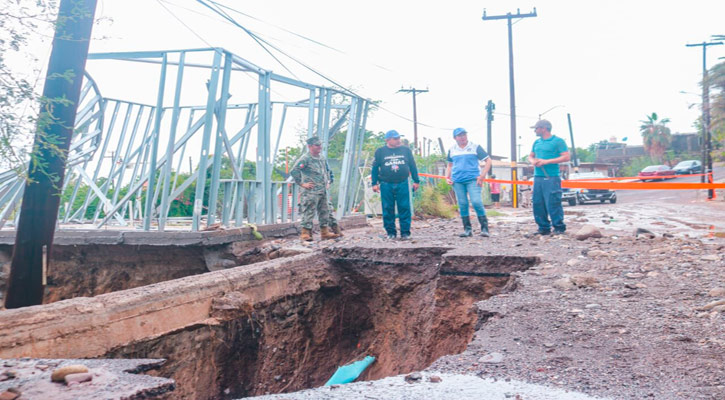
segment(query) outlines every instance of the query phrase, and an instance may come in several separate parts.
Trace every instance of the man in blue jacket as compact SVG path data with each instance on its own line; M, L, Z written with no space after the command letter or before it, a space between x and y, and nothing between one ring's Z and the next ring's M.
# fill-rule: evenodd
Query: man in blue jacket
M386 231L388 239L395 239L397 234L395 222L396 204L399 218L401 239L408 239L410 235L411 215L408 185L408 176L413 177L413 191L417 190L419 183L419 178L416 163L410 148L401 144L400 134L394 130L390 130L385 135L386 146L377 149L374 156L371 175L373 191L381 194L384 227Z
M456 143L449 151L447 159L448 165L446 171L446 177L448 184L452 184L457 200L464 230L460 237L472 237L472 231L469 213L469 196L481 226L481 236L490 237L487 219L482 199L482 187L485 177L491 166L491 160L488 154L481 146L468 141L466 129L457 128L452 132Z

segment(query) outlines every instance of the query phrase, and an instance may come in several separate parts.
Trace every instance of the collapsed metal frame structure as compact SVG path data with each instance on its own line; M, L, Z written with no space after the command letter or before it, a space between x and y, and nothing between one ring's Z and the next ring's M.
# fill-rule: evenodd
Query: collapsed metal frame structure
M97 229L110 224L131 227L138 218L147 232L155 221L158 231L165 231L171 206L191 184L196 184L191 225L192 232L219 222L226 226L241 226L247 223L282 223L296 220L297 187L286 181L272 181L272 173L289 108L307 109L307 137L319 136L323 143L323 154L327 154L330 139L345 126L347 131L341 169L337 210L338 219L352 210L360 180L358 168L370 102L347 91L311 84L266 70L222 48L89 54L88 60L110 60L159 64L160 70L156 105L103 97L96 82L86 73L77 114L75 130L67 160L67 171L62 188L73 187L69 201L60 206L59 223L93 223ZM22 197L25 180L12 170L0 174L0 228L12 217ZM184 72L187 68L210 69L210 74L206 85L207 97L204 105L181 106L181 93L185 83ZM231 79L240 73L257 75L257 103L229 104ZM272 99L272 83L308 91L309 96L299 101L276 101ZM195 171L190 165L190 176L179 183L179 171L192 139L197 140L199 161ZM243 173L251 136L256 133L255 179L243 179ZM176 66L176 81L172 106L164 106L168 66ZM233 173L232 179L221 179L222 157L228 157ZM212 58L210 63L189 62L186 57L191 54ZM272 126L272 113L281 108L279 127ZM99 204L91 217L87 216L89 207L97 198ZM206 177L210 174L210 186L206 189ZM205 201L208 206L205 214L203 205ZM110 157L110 166L103 163Z

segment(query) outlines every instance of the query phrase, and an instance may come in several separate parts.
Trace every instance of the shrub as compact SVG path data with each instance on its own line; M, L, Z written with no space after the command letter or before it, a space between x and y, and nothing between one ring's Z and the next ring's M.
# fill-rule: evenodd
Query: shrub
M455 210L453 206L444 200L440 192L437 187L426 185L420 186L420 192L414 199L414 209L416 214L420 214L445 218L453 218L455 215Z
M641 170L648 166L662 164L648 156L642 156L633 159L627 164L621 168L620 173L622 176L631 177L636 177Z

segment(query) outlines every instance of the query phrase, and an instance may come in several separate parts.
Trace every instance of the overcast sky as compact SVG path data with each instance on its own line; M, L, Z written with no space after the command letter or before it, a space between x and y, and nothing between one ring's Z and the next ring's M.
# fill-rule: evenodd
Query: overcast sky
M222 3L262 21L229 11L244 26L325 75L371 99L381 101L385 110L377 110L368 121L368 129L375 131L395 129L412 139L412 123L392 113L412 118L412 96L397 92L402 86L430 90L418 96L419 137L442 138L450 147L452 127L466 127L470 139L485 145L485 103L490 99L496 103L493 154L508 156L510 139L507 29L505 21L482 21L484 7L490 15L532 11L535 6L539 17L514 21L513 34L518 128L526 155L535 136L530 128L542 112L554 124L553 132L570 142L565 115L570 112L578 148L604 139L629 137L629 144L640 144L639 122L652 112L671 119L672 132L692 132L700 109L688 106L701 100L698 96L679 92L701 93L702 48L686 48L685 44L705 41L715 34L725 34L725 1L558 1L391 1L273 0L249 2L218 0ZM173 49L221 46L260 66L284 75L290 74L246 34L192 0L99 0L96 16L110 18L114 22L97 24L90 52ZM301 79L320 84L331 85L283 55L277 56ZM725 45L708 48L708 67L725 58ZM285 30L313 39L339 51L332 50L297 37ZM130 80L125 85L139 78L120 69L113 72Z

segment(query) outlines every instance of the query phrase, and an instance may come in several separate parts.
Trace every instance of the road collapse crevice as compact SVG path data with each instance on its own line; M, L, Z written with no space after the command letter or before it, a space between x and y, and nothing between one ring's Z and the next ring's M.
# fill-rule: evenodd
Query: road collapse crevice
M480 250L469 254L439 246L414 246L409 244L395 247L341 246L304 254L194 275L91 297L75 297L30 309L5 310L0 315L0 357L127 359L166 359L165 364L147 374L175 380L175 389L170 398L199 399L231 399L270 393L285 393L323 385L338 367L371 355L377 359L359 379L371 380L423 369L445 354L463 353L477 329L491 317L474 306L479 301L515 289L516 273L538 263L538 258L483 254Z
M359 379L371 380L422 369L443 355L460 353L465 350L475 331L491 316L475 307L476 302L515 288L513 272L527 269L538 261L535 257L485 256L478 254L448 254L449 248L437 247L383 248L342 247L325 249L314 257L307 257L305 262L324 264L327 275L317 288L267 302L255 302L252 296L243 290L231 291L213 299L209 320L177 331L117 347L104 354L103 358L165 358L168 362L157 372L160 376L173 378L177 383L174 395L180 398L236 398L272 393L290 392L322 385L339 366L373 354L377 360ZM443 269L467 274L441 275Z

